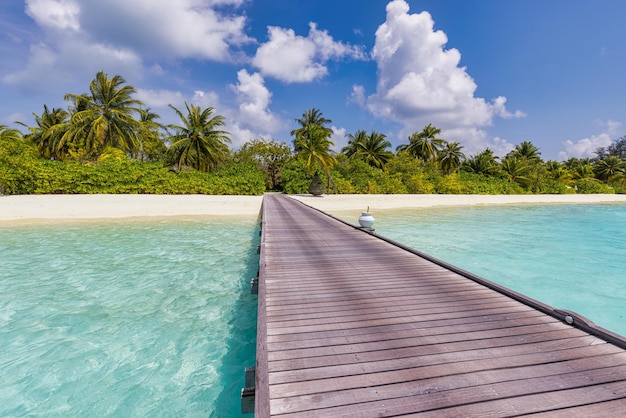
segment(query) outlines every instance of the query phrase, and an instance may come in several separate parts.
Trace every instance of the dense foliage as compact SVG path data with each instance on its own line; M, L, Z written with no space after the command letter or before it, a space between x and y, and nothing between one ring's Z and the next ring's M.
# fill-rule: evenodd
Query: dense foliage
M100 71L85 94L68 94L64 97L69 103L67 110L45 108L40 115L33 113L35 124L24 133L0 124L0 194L95 193L226 194L258 195L268 190L307 194L313 176L322 175L326 178L326 190L337 193L508 194L541 193L626 193L626 135L610 145L596 150L596 158L569 160L565 162L542 161L540 151L531 141L524 141L504 157L497 157L489 148L471 156L464 155L462 145L440 138L441 130L429 124L422 131L413 133L393 153L384 133L360 131L348 134L348 145L337 154L332 148L330 121L317 109L306 110L295 122L300 126L292 131L292 146L272 139L254 138L235 151L231 150L226 120L211 107L205 108L185 103L185 112L170 106L182 122L165 127L158 123L159 116L134 97L135 89L120 76L109 77Z

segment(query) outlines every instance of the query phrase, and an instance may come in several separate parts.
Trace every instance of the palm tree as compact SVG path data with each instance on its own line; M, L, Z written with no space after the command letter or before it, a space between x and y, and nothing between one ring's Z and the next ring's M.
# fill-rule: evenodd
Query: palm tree
M545 165L551 179L559 182L564 184L568 186L574 183L573 178L571 171L567 168L565 164L559 162L554 160L548 160Z
M539 148L537 147L529 141L525 141L515 146L514 150L510 152L508 156L512 156L518 158L525 159L529 161L539 161L541 153L539 152Z
M24 137L31 141L36 147L42 157L49 159L53 159L64 160L68 149L59 149L58 145L67 130L70 116L68 112L59 108L53 108L51 112L45 104L44 107L44 112L40 115L33 113L37 126L33 127L28 127L30 133Z
M616 155L610 155L605 158L598 161L595 165L594 169L596 175L599 179L607 182L613 180L622 175L623 175L626 169L626 163L622 160Z
M323 117L322 113L319 109L313 108L303 112L302 118L296 118L295 121L300 124L300 128L291 131L291 135L294 136L294 149L297 154L299 151L299 140L303 138L308 138L312 135L312 131L321 129L326 136L330 137L333 133L331 129L325 126L326 125L333 122L332 121Z
M0 125L0 140L7 141L21 140L22 136L21 132L16 129L10 128L5 125Z
M473 173L485 175L495 175L499 173L499 168L497 160L493 153L493 151L488 148L483 151L470 158L464 162L464 170Z
M346 135L347 138L349 138L348 144L346 147L342 148L341 153L345 155L350 158L357 153L358 149L357 143L366 141L367 133L363 130L359 130L353 134Z
M441 129L435 127L429 124L419 133L415 132L409 138L409 144L402 144L395 149L398 151L404 151L417 158L425 162L435 159L439 150L443 143L443 139L436 137L441 133Z
M139 137L143 131L141 122L135 119L134 115L141 115L143 103L131 97L136 91L133 86L123 85L126 81L119 74L110 79L103 71L99 71L90 84L90 93L81 95L67 94L65 98L73 103L75 110L71 118L71 128L67 135L63 135L64 141L70 141L83 147L87 154L98 155L107 147L119 148L125 152L136 153L139 149Z
M445 141L443 146L439 153L439 159L441 166L442 170L448 174L459 169L463 160L465 159L465 154L460 150L464 147L457 142L449 142Z
M353 135L349 133L350 140L347 147L341 150L350 159L358 159L364 161L370 166L382 169L387 162L393 157L393 153L386 149L391 147L391 143L386 140L386 135L373 131L368 135L363 131L358 131Z
M573 171L572 175L575 180L588 179L593 179L594 173L593 166L589 163L581 163L573 166Z
M185 103L187 116L175 107L170 105L182 121L182 125L168 124L168 128L176 132L167 139L172 143L170 150L177 163L179 170L184 165L191 166L198 170L210 171L218 167L225 161L229 153L229 149L226 143L230 143L229 133L216 128L225 125L224 117L220 115L213 115L214 107L203 108Z
M306 131L306 135L296 137L295 142L297 151L297 158L304 160L309 174L314 174L319 167L327 177L328 185L332 184L336 193L336 186L330 174L330 170L336 163L336 159L333 151L329 148L334 144L329 138L328 132L323 127L317 126L312 126Z
M530 168L527 163L523 160L518 158L512 157L508 157L503 160L501 164L501 168L503 172L506 176L510 182L514 182L519 184L523 186L528 184L530 180L527 175L528 175Z
M145 159L151 160L158 159L164 155L167 149L162 139L162 130L164 126L155 120L161 117L149 109L144 109L140 115L140 122L142 123L144 131L140 138L139 150L135 157L139 157L142 161Z

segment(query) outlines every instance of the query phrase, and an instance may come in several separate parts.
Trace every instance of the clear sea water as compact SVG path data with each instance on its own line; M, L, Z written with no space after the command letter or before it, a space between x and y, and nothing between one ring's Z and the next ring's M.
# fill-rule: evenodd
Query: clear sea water
M375 213L377 233L555 307L575 311L601 326L626 337L626 204L586 205L538 205L466 207L423 209L407 211L382 211Z
M245 368L255 363L256 297L249 294L249 282L259 268L256 250L259 241L257 220L219 221L196 218L141 221L78 222L59 224L0 226L0 416L81 417L85 416L214 417L238 417ZM377 232L556 307L575 310L605 327L626 336L626 205L522 205L375 212Z
M0 227L0 416L81 417L133 416L152 417L240 417L240 391L244 384L244 368L255 364L256 296L250 295L249 282L258 270L258 225L257 220L220 222L195 218L183 220L83 222Z

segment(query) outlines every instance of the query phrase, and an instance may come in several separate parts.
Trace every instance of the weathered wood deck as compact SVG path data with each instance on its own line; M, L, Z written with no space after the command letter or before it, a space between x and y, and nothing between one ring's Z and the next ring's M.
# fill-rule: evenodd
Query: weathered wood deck
M512 293L507 295L477 282L478 278L436 263L334 219L285 196L269 194L264 197L259 287L255 417L369 417L415 415L424 416L516 416L528 414L550 417L626 417L626 341L601 329L596 332L613 344L558 319L570 315ZM574 318L575 325L597 331Z

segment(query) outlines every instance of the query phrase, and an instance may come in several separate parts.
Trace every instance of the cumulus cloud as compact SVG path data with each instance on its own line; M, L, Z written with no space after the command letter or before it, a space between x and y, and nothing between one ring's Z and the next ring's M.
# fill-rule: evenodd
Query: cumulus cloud
M444 49L448 40L446 34L440 30L434 30L434 21L427 11L411 15L409 6L405 0L394 0L387 4L387 19L376 31L376 42L371 54L378 67L377 92L366 98L366 107L375 116L401 123L406 131L414 132L431 123L449 133L447 139L456 140L474 147L479 142L484 150L486 137L480 128L491 125L494 117L513 118L525 116L522 111L511 112L506 109L506 97L499 97L490 102L475 96L477 85L465 68L459 66L461 55L457 49ZM353 100L359 100L364 96L358 85L353 91Z
M331 126L332 133L330 139L334 144L333 149L338 152L343 148L348 145L348 138L346 138L347 132L345 128L339 128L335 126Z
M259 73L249 74L244 68L237 73L238 84L230 86L236 94L239 103L238 112L238 122L241 126L263 132L274 132L281 128L282 123L269 109L272 94L265 85L263 77Z
M191 101L194 105L204 107L202 108L212 107L218 109L221 107L219 94L213 91L208 92L200 90L195 90Z
M270 26L268 30L268 41L259 47L252 61L253 65L259 69L263 75L272 77L288 83L297 82L310 82L321 78L328 74L326 63L330 60L337 60L345 58L364 60L366 56L362 47L349 45L336 41L324 30L318 30L315 23L309 23L310 30L307 37L296 35L294 30Z
M147 107L152 109L159 108L167 108L170 104L177 107L184 103L184 97L182 93L178 91L164 90L137 89L137 98L146 104Z
M80 28L79 18L80 12L80 7L75 1L67 0L26 0L26 13L34 19L39 24L44 27L60 30L65 30L78 31Z
M567 160L570 158L588 158L596 156L595 152L597 148L609 146L617 135L622 125L618 122L610 120L605 123L603 122L598 123L605 129L602 133L575 141L571 140L567 140L563 142L564 149L566 150L559 152L559 160Z
M90 39L91 42L112 45L118 48L130 48L143 55L148 55L156 58L171 57L196 57L224 61L230 58L229 47L251 41L244 33L245 16L229 16L218 13L213 7L216 1L188 0L179 0L175 2L168 0L109 0L105 2L98 0L84 0L80 2L69 0L26 0L26 11L40 26L57 31L65 37L72 35L68 32L80 32L81 37ZM237 4L241 2L220 1L219 4Z
M102 44L88 44L79 39L67 41L54 47L48 44L40 43L31 45L29 59L25 67L20 70L8 74L2 78L3 82L12 85L20 86L23 90L32 92L45 90L61 85L73 84L77 78L83 77L86 85L102 67L102 63L106 62L107 67L105 71L114 71L119 74L124 74L126 79L140 77L142 60L133 51L113 48Z
M3 81L30 91L50 90L52 86L68 82L67 77L89 79L99 70L123 74L128 78L135 79L153 71L144 69L144 59L150 61L153 69L159 60L169 61L181 58L194 58L218 61L234 61L242 44L254 41L245 35L245 15L230 13L229 8L240 6L243 0L135 0L131 2L125 0L25 0L25 11L45 33L45 37L31 45L29 58L23 68L4 75Z
M285 122L272 112L270 108L272 94L266 86L263 77L258 73L250 74L247 70L243 69L237 73L238 83L229 86L235 94L238 105L237 109L225 109L229 119L228 128L233 139L233 145L239 146L250 140L261 137L271 137L286 126Z

